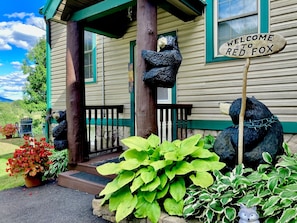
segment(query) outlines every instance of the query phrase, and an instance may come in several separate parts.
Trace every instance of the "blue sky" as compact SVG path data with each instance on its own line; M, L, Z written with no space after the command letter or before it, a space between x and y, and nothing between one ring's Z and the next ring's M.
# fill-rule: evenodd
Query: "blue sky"
M46 2L46 0L11 0L9 1L4 1L0 5L0 97L8 98L13 100L22 99L23 96L22 91L27 76L23 74L21 68L22 62L28 52L36 43L39 39L45 35L45 23L43 17L39 14L39 10Z

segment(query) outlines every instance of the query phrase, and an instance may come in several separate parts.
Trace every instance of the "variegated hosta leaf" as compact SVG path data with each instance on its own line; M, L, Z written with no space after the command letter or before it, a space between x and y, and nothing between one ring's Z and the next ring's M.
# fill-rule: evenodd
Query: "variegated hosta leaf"
M183 212L183 216L186 218L192 216L195 212L195 210L192 205L188 205L184 207Z
M237 216L236 215L236 209L234 208L228 207L224 209L224 213L226 217L229 221L233 222Z
M297 211L296 208L289 208L285 210L283 211L285 212L283 212L281 217L280 218L277 222L281 223L286 222L291 222L291 220L296 220L297 215Z
M273 159L272 159L271 155L267 152L263 152L262 155L264 161L269 164L272 164Z

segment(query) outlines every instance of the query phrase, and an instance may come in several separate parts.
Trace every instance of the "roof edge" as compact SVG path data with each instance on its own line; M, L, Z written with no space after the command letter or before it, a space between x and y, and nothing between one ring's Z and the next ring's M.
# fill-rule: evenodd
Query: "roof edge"
M60 4L61 4L62 0L50 0L52 1L47 1L45 6L42 8L41 13L42 14L44 15L46 20L48 20L52 19L55 15Z

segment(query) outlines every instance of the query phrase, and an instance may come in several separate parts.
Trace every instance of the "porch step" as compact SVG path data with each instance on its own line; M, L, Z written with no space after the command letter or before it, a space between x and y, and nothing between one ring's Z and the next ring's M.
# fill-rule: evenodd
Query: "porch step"
M88 162L78 163L75 169L59 174L58 181L58 185L69 188L85 192L96 195L102 190L103 190L107 183L111 181L115 178L115 175L103 176L97 172L96 167L105 163L110 162L119 162L119 157L122 152L103 154L90 159Z
M96 169L96 167L109 162L119 162L119 154L112 154L115 156L106 157L105 155L104 160L103 160L93 159L87 162L81 163L77 163L79 164L75 167L75 171L76 170L83 172L89 173L95 175L101 176ZM111 175L109 176L103 176L106 178L110 178L112 179L116 176ZM102 159L102 157L100 158Z
M58 185L69 188L85 192L96 195L97 194L101 191L103 190L107 183L111 181L113 179L105 177L75 170L71 170L63 173L59 174L58 181Z

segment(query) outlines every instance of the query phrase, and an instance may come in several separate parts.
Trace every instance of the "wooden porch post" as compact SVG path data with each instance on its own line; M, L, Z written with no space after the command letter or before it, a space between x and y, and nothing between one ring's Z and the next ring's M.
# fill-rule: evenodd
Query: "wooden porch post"
M157 134L157 111L156 107L157 101L157 97L156 88L151 88L143 82L143 73L146 69L146 65L144 60L141 55L141 51L144 49L149 50L156 50L157 32L157 8L155 4L151 1L147 0L138 0L137 3L137 59L136 98L136 115L137 135L143 137L148 137L152 133Z
M85 94L84 71L84 59L83 61L84 53L84 41L84 31L78 22L68 21L67 24L67 40L66 63L66 104L67 126L68 149L69 151L69 165L73 166L80 162L82 162L86 156L86 152L84 152L87 148L84 144L86 141L86 134L85 103Z

